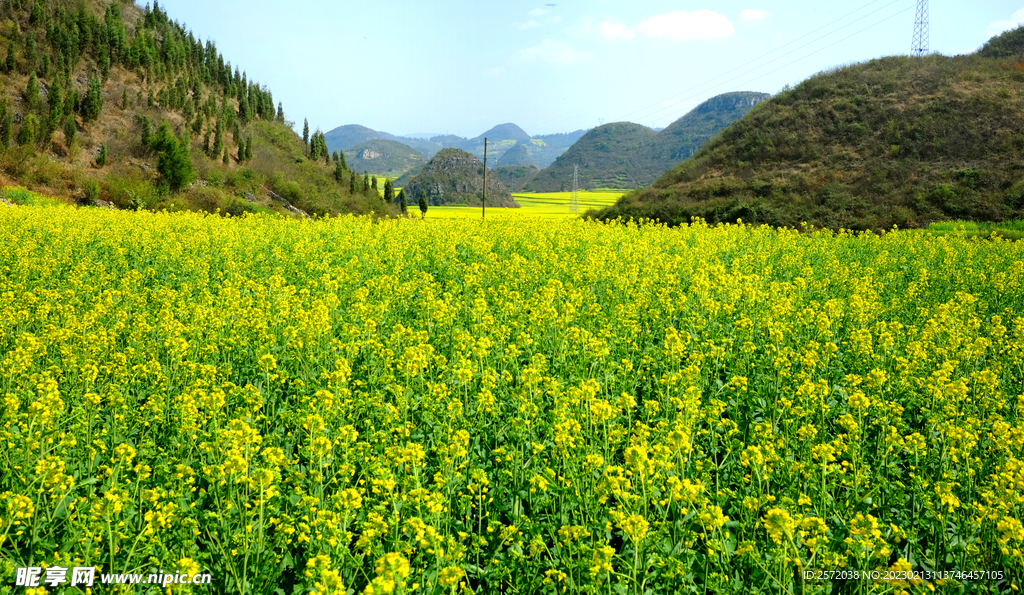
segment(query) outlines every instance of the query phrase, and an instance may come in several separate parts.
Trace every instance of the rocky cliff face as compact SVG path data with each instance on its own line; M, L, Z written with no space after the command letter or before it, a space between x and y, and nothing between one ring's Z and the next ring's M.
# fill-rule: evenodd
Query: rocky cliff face
M482 202L484 183L484 170L482 162L473 155L459 149L447 148L437 153L427 164L404 188L410 204L414 204L422 190L426 193L429 204L434 205L467 204L471 206L479 206ZM498 180L498 176L489 173L487 177L487 189L486 196L487 206L519 208L519 204L513 199L508 189Z

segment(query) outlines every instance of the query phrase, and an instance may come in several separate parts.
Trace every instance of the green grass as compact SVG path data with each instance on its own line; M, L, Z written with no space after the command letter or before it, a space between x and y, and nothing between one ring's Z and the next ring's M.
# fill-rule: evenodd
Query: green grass
M967 237L990 237L997 236L1007 239L1017 240L1024 239L1024 222L1019 219L1013 219L997 223L988 223L955 219L946 221L933 222L928 225L927 232L933 235L951 235L962 234Z
M5 200L19 205L36 206L41 206L62 204L66 204L60 200L31 191L23 187L3 187L0 191L0 201Z

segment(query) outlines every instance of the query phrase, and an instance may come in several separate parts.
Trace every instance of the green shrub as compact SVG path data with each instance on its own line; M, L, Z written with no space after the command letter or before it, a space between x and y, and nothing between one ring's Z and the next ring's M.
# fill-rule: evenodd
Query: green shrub
M91 206L95 205L100 195L100 186L98 182L91 178L87 178L83 184L84 197L82 201L83 204Z

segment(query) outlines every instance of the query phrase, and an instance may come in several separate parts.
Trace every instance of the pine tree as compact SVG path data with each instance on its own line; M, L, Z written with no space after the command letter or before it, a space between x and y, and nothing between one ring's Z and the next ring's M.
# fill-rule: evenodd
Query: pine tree
M246 144L246 161L250 161L253 157L252 142L252 137L248 137Z
M102 143L100 152L96 159L96 163L97 167L101 168L105 165L107 157L107 145Z
M404 188L399 192L399 198L400 208L403 215L407 215L407 203L406 194Z
M309 130L308 119L304 119L303 135L304 151L308 152L309 140Z
M284 123L284 118L283 103L279 102L276 118L279 123Z
M389 204L394 202L394 188L392 183L390 179L386 179L384 185L384 201Z
M345 157L343 151L339 151L339 157L342 168L348 170L347 165Z
M424 218L428 208L427 196L426 195L425 190L421 190L419 196L419 203L418 205L421 212L421 217Z

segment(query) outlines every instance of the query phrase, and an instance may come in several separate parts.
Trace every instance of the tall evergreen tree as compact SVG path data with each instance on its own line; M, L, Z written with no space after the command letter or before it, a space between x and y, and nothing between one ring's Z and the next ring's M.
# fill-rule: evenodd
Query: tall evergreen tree
M365 193L369 192L370 188L370 183L369 176L368 174L364 172L363 182L362 187L363 192Z
M399 202L402 215L407 215L407 206L408 208L407 202L406 195L404 187L399 193Z
M99 77L94 75L89 77L88 89L85 100L83 102L82 112L84 122L97 120L102 110L103 103L102 96L102 84Z
M13 115L9 111L0 122L0 146L5 150L10 147L13 122Z
M16 67L16 47L13 38L9 43L6 58L4 64L5 72L9 73L13 73Z
M283 103L279 102L277 112L276 118L279 123L284 123L284 118Z
M347 166L346 160L343 151L339 151L339 157L341 165L343 169L348 169Z
M340 160L336 160L335 162L334 177L338 183L342 183L343 181L345 170Z
M386 179L384 185L384 201L390 205L394 201L394 188L392 183L390 179Z
M63 96L59 76L53 83L48 93L49 113L49 130L54 131L58 128L63 117Z
M378 192L378 181L376 177L377 176L372 176L371 181L371 187L374 192Z
M39 93L39 87L36 75L34 71L29 76L24 96L28 110L34 110L38 107Z
M34 114L28 114L23 121L17 137L18 146L25 146L31 144L34 139L37 122Z
M63 130L65 138L65 142L68 147L70 147L74 141L77 127L76 126L74 116L70 116L65 119Z
M100 152L96 159L96 165L101 168L105 165L107 158L107 146L104 142L101 146Z
M421 190L419 196L418 205L421 212L422 219L424 218L428 208L427 196L426 195L425 190Z
M356 177L357 175L355 171L352 171L351 174L349 188L351 194L355 194L356 190Z
M159 149L160 153L158 157L157 169L163 180L171 190L177 191L192 181L194 172L186 141L182 139L177 139L171 134L168 126L167 130L162 134L158 131L158 137L161 141ZM165 124L160 124L162 129Z
M304 149L308 154L309 138L309 130L308 119L304 119L303 136Z

